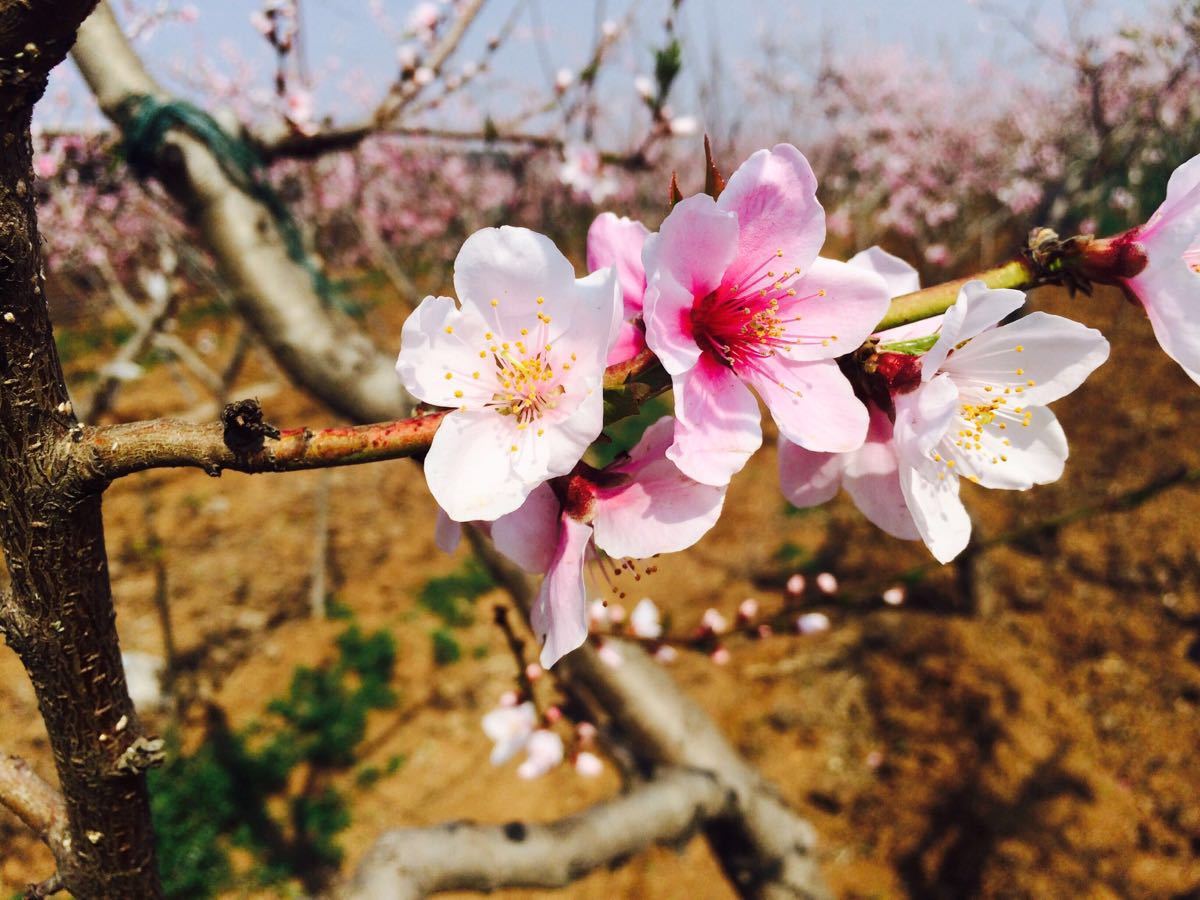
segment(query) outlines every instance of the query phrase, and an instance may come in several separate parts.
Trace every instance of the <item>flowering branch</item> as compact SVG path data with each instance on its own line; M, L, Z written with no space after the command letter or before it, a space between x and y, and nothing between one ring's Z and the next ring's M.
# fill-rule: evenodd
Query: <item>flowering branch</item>
M419 455L427 450L444 414L438 413L402 420L368 425L311 430L303 428L280 431L262 421L261 411L253 400L227 405L222 423L199 424L163 419L82 429L74 443L81 467L90 477L106 481L154 468L197 467L214 476L226 469L248 473L278 472L351 465Z
M382 835L364 857L346 896L403 900L449 890L489 891L512 887L565 888L593 869L613 865L656 844L680 845L701 828L732 813L734 800L730 792L709 773L670 768L626 793L570 817L547 824L510 823L490 826L456 822L428 828L395 830Z

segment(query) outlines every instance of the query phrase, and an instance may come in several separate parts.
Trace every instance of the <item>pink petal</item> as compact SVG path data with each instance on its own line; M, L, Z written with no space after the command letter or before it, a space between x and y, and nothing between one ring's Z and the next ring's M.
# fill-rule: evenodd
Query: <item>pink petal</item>
M669 273L674 280L694 297L703 297L719 287L738 250L739 227L737 216L720 208L708 195L699 194L678 202L662 224L655 239L646 243L642 253L648 285L659 270ZM653 315L647 298L647 325Z
M693 337L692 311L695 298L692 292L678 283L666 270L653 274L647 289L645 310L646 342L669 374L679 375L694 367L702 352Z
M644 350L646 346L644 331L632 321L623 321L619 326L616 338L606 358L606 366L612 366L631 360Z
M673 419L665 417L651 428L631 453L631 461L636 468L629 481L614 488L602 488L598 496L594 527L596 545L613 557L645 558L660 553L676 552L694 544L716 524L724 502L725 488L700 483L686 476L666 456Z
M844 486L858 508L868 520L890 535L905 540L918 540L920 536L901 489L898 458L892 439L892 425L886 413L873 408L871 412L871 424L866 442L860 449L846 455Z
M1172 218L1186 206L1200 205L1200 198L1194 195L1200 187L1200 155L1196 155L1178 167L1172 174L1169 180L1165 199L1155 217Z
M491 535L496 549L526 571L533 574L545 574L550 567L558 544L562 507L549 484L543 483L534 489L518 509L496 520L492 526Z
M1192 270L1182 258L1159 260L1152 258L1151 263L1144 272L1130 282L1131 287L1142 301L1156 337L1164 352L1180 365L1192 380L1200 385L1200 320L1196 315L1197 297L1200 292L1200 274Z
M777 271L798 269L805 272L818 254L825 239L825 214L816 197L817 180L808 162L798 149L789 144L778 144L771 150L761 150L751 155L731 176L717 203L720 209L736 213L738 230L736 259L725 274L724 284L746 285L761 277L767 266L777 267Z
M885 251L877 246L872 246L856 254L847 261L848 265L874 272L882 277L886 282L890 296L894 298L920 289L919 272L906 261Z
M941 364L959 343L975 337L988 328L997 324L1005 317L1023 305L1025 301L1024 292L1008 289L989 289L983 281L972 281L963 286L955 303L944 315L941 334L937 342L922 358L922 379L929 382L940 369Z
M592 527L564 515L560 520L560 530L556 550L531 612L531 625L538 638L544 641L539 663L547 670L563 656L583 644L588 634L586 597L583 576L584 557L592 534Z
M890 298L886 283L882 277L868 270L832 260L817 258L805 275L790 285L800 299L781 310L788 318L799 316L799 321L788 330L804 337L806 341L788 349L787 355L790 360L830 359L854 351L871 334L888 309Z
M575 273L572 265L549 238L527 229L505 226L478 230L464 242L454 263L454 282L457 295L462 304L475 306L485 312L491 308L490 300L499 300L497 309L504 316L534 316L539 309L535 298L563 297L569 293L575 281Z
M761 361L757 370L746 373L744 377L752 384L770 411L782 434L789 440L809 450L825 452L844 452L859 448L865 439L868 423L867 410L834 360L796 362L778 355Z
M778 448L778 465L781 488L787 500L795 506L801 508L813 507L831 500L836 494L841 484L846 454L814 452L801 447L781 436Z
M454 553L461 541L462 535L462 528L461 523L451 520L444 510L439 507L435 527L435 544L444 552L448 554Z
M720 486L727 484L733 474L741 470L752 454L761 446L762 436L758 405L750 391L731 370L713 361L706 354L689 372L673 379L676 418L675 441L666 454L686 475L705 484Z
M623 296L623 318L633 318L641 313L646 285L646 276L642 260L642 249L649 232L642 223L607 212L599 214L590 227L587 236L587 265L590 272L609 266L614 268Z

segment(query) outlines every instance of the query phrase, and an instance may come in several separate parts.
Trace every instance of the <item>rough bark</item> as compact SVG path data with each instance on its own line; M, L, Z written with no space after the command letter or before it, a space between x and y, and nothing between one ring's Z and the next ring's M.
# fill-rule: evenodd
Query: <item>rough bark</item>
M187 209L233 290L238 310L254 326L266 346L292 379L332 409L352 420L365 422L402 417L412 406L393 370L393 358L380 352L355 322L325 307L314 289L310 272L290 257L267 209L233 183L205 144L183 132L171 131L157 157L156 174L171 195ZM123 128L124 101L140 94L166 100L167 94L148 73L126 39L107 4L102 2L81 29L72 55L107 116Z
M68 447L75 424L54 343L44 292L32 182L31 109L44 87L46 73L65 56L77 26L94 4L80 0L32 3L27 0L0 0L0 267L0 540L11 576L12 592L0 605L0 628L28 671L48 733L66 813L66 831L60 842L59 875L74 895L90 898L155 897L160 893L143 768L154 759L157 745L144 737L125 686L107 570L99 493L77 489Z
M361 862L353 883L344 895L359 900L413 900L438 891L467 890L488 892L511 887L564 888L596 868L616 865L656 844L681 844L707 823L728 813L734 805L730 792L708 773L671 769L613 799L556 822L544 824L510 823L492 826L456 822L428 828L401 829L383 834Z

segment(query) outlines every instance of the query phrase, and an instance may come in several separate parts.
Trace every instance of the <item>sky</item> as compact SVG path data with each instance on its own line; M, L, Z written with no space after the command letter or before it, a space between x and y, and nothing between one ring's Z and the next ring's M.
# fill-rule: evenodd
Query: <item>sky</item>
M1063 31L1065 0L982 0L909 0L906 4L887 0L684 0L678 26L685 50L685 68L675 101L677 115L693 111L697 80L706 73L715 50L733 73L761 61L765 34L783 46L785 64L801 72L811 69L824 42L837 47L895 47L938 62L956 77L970 78L983 62L1018 70L1034 70L1036 55L1005 16L1033 23L1043 34ZM634 75L651 67L650 47L662 43L661 24L668 0L489 0L457 57L461 62L480 57L485 44L517 9L517 28L496 57L485 102L500 109L488 109L500 120L506 108L518 108L531 91L545 95L558 69L578 69L589 53L599 20L623 21L633 9L631 32L605 74L600 88L627 99ZM136 43L152 71L174 90L200 97L208 92L199 73L253 85L266 97L274 65L272 48L250 25L250 15L264 5L258 0L113 0L123 21L130 23L147 10L194 8L199 16L192 25L166 19ZM318 115L344 120L366 111L396 75L397 38L368 13L364 0L302 0L304 56L314 76L312 84ZM86 92L68 63L55 74L49 100L39 112L39 121L48 126L101 122ZM1111 30L1112 17L1145 15L1145 0L1071 0L1075 7L1086 6L1091 24ZM412 0L376 0L376 5L400 28L416 3Z

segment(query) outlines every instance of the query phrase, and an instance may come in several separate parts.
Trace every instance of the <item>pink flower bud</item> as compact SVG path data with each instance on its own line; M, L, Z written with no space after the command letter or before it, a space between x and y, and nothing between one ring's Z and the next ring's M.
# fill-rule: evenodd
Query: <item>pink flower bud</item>
M544 671L540 665L536 663L531 663L526 666L525 673L527 679L531 682L536 681L542 677L544 673Z
M597 777L603 773L603 764L599 757L590 752L584 751L577 754L575 761L575 767L578 774L584 777L592 778Z
M713 663L717 665L724 665L728 664L731 658L730 652L723 646L719 646L711 653L710 658Z
M759 610L759 606L758 601L754 598L746 598L740 604L738 608L738 614L739 618L745 621L750 621L757 617Z
M806 582L804 576L799 573L795 573L788 578L786 585L786 589L789 594L793 596L798 596L804 593Z
M832 573L824 572L817 575L816 582L818 589L822 592L830 595L836 593L838 589L838 581Z
M899 606L904 602L905 596L905 589L900 586L895 586L884 591L882 595L883 602L892 606Z

